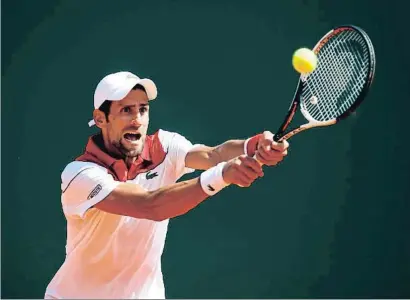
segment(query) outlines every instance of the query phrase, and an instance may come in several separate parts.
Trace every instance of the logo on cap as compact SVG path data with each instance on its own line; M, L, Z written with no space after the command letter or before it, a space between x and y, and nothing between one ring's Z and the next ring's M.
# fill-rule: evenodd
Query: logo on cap
M132 78L136 79L137 77L135 75L131 74L127 74L126 78Z

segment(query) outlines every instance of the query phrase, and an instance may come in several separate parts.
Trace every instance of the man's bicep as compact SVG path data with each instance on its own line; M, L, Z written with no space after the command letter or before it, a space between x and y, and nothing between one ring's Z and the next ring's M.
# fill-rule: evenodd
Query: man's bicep
M141 209L142 205L137 205L143 201L147 195L147 191L139 185L132 183L127 183L121 182L102 200L95 204L94 207L98 209L108 213L126 216L135 216L138 212L135 210Z
M190 168L198 170L206 170L216 165L217 159L215 156L214 147L203 145L199 145L194 147L193 147L187 154L185 158L185 167Z

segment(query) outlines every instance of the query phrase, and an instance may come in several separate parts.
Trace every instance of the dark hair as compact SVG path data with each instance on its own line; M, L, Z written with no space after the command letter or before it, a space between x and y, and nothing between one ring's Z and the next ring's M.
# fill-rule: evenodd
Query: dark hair
M100 111L104 112L106 119L107 120L108 120L108 116L110 112L110 108L112 104L112 101L108 100L105 100L101 105L99 108ZM131 89L134 90L141 90L145 92L146 94L146 90L141 84L137 84Z

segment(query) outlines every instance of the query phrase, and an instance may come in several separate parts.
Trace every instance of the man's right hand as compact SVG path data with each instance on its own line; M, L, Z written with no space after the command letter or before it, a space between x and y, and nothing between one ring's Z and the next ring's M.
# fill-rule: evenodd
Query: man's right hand
M242 155L233 159L232 159L227 162L223 169L223 178L226 183L230 184L234 184L243 187L249 187L257 178L265 176L264 175L261 165L253 158L245 155Z

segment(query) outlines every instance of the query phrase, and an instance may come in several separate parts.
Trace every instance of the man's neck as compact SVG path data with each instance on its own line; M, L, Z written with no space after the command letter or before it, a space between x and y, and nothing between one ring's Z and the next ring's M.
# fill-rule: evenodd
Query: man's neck
M95 141L96 143L101 149L103 151L110 155L112 157L119 160L124 160L124 161L128 168L130 168L133 163L138 159L138 155L137 157L129 157L125 156L121 153L118 152L115 148L111 149L110 149L109 145L106 144L104 139L103 138L102 134L100 134L96 136Z
M135 162L138 157L126 157L124 158L123 158L128 168L129 169L134 162Z

